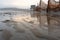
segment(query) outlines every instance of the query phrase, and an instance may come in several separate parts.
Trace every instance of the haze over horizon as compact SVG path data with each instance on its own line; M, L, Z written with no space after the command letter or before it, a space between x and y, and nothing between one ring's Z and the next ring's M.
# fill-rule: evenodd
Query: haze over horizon
M0 0L0 8L7 8L11 7L22 8L30 8L31 5L38 5L40 1L40 0ZM48 0L41 0L43 1L44 1L46 4Z

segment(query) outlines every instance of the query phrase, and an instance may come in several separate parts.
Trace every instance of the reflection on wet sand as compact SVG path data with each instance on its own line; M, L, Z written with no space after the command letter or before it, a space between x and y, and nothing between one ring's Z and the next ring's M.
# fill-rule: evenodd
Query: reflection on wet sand
M39 22L37 21L37 18L33 18L30 16L30 14L26 16L25 14L24 16L16 15L15 16L12 16L12 20L11 19L10 20L8 19L0 22L1 30L3 30L1 31L2 36L1 36L2 38L1 38L2 40L40 40L41 39L41 40L47 40L47 38L44 37L47 36L47 32L48 32L47 30L49 29L45 29L43 30L43 28L40 28L40 26L39 26ZM3 24L2 26L1 24ZM43 34L44 34L44 35ZM41 37L40 36L41 36ZM43 36L43 37L42 36Z

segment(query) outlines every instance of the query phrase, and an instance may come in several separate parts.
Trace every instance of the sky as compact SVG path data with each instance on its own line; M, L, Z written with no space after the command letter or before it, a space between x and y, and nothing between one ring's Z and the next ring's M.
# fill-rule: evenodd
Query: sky
M0 8L11 7L24 8L30 8L31 5L38 5L40 1L41 0L0 0ZM42 0L46 3L47 3L48 0Z

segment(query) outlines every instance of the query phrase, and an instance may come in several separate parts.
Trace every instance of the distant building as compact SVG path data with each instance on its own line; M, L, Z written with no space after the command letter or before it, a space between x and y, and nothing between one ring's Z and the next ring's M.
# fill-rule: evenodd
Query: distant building
M33 9L31 10L35 9L36 5L31 5L31 8L29 9Z

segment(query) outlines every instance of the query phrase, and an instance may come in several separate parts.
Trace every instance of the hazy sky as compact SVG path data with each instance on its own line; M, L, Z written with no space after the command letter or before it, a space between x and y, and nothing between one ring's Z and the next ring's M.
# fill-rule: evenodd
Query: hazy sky
M32 5L37 5L38 4L40 0L0 0L0 8L7 7L13 7L24 8L29 8L31 4ZM46 3L48 1L46 0L42 0Z

